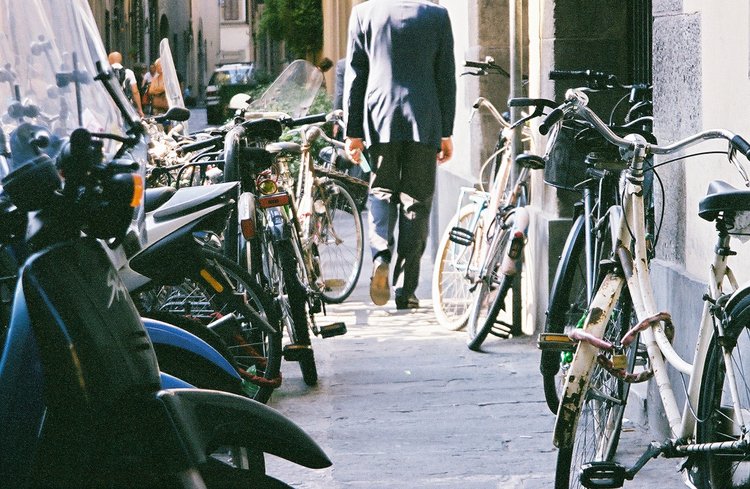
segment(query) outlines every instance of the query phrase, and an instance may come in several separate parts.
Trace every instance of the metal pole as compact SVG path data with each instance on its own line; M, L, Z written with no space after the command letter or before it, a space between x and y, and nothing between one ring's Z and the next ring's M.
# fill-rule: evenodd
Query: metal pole
M510 98L519 97L523 97L523 81L522 77L523 59L523 53L522 49L523 41L523 0L509 0L510 44ZM521 127L517 127L514 131L512 141L511 149L514 157L523 151L521 135ZM514 107L510 109L512 124L521 118L521 107ZM514 168L514 179L518 172L517 168Z
M510 55L509 59L510 71L510 98L523 96L522 74L523 62L523 0L509 0L509 35ZM512 332L515 336L522 332L522 314L521 281L519 276L513 282L511 311ZM511 153L513 158L523 151L521 127L516 127L513 132L511 143ZM522 117L520 107L510 107L511 123L514 123ZM511 177L514 183L519 176L519 166L514 164L511 170Z

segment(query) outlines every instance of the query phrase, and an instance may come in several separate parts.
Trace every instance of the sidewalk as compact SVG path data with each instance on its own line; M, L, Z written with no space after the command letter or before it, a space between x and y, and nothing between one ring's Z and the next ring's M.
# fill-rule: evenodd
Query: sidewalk
M557 452L551 444L554 417L546 410L538 369L539 353L531 336L503 341L493 337L487 339L485 353L473 353L465 347L465 333L443 330L434 318L430 297L431 261L425 257L420 287L417 292L422 308L413 312L397 311L392 300L384 307L374 306L369 298L370 263L367 259L357 288L345 304L328 307L328 317L319 316L319 324L341 320L347 322L349 333L340 337L313 340L319 375L319 385L311 389L303 384L297 364L282 363L284 382L269 404L299 424L323 447L335 465L328 469L315 471L295 466L283 460L268 460L268 471L297 488L376 488L539 489L553 487ZM664 489L684 487L676 471L680 460L658 460L649 463L628 488L657 487ZM620 441L622 460L632 465L651 439L648 434L627 424Z

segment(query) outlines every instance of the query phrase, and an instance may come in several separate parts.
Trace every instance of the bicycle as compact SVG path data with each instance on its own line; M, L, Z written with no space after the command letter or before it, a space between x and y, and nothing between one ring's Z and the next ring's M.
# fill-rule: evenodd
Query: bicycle
M493 152L480 167L478 184L474 187L462 187L457 201L457 209L440 239L432 279L432 289L433 309L439 324L451 330L462 330L468 322L474 295L474 285L475 275L480 265L479 245L483 242L484 230L484 211L488 207L491 193L484 188L484 182L489 181L489 187L494 188L492 182L504 155L510 154L511 129L509 123L486 98L480 97L474 102L469 123L482 106L489 111L501 126L497 144ZM476 70L463 73L475 76L481 76L494 73L510 76L489 56L484 62L466 61L465 66ZM489 173L485 179L485 172Z
M624 175L624 192L620 212L611 214L610 228L616 239L605 274L582 322L582 328L573 328L567 335L576 344L575 353L567 373L554 430L554 443L559 449L556 472L556 487L621 487L625 480L632 480L649 459L659 456L688 458L683 468L686 479L697 488L739 486L746 471L746 461L750 455L749 432L746 424L748 392L739 393L749 385L743 375L739 342L744 346L748 335L743 335L750 313L750 291L748 287L739 288L727 261L733 253L730 244L731 234L747 232L740 227L735 229L736 217L750 209L750 192L738 190L723 182L713 182L706 197L700 203L699 216L715 223L718 237L692 365L681 358L671 345L670 338L674 333L670 315L657 309L649 276L649 254L643 190L645 158L651 155L670 155L706 140L725 139L731 144L727 155L749 187L750 180L743 166L734 158L736 150L750 159L750 144L741 137L724 129L704 131L666 146L650 144L641 135L618 137L587 105L588 97L579 90L569 90L564 103L544 121L548 126L566 114L574 114L590 124L606 141L621 149ZM632 467L627 468L613 461L619 440L623 414L631 383L651 378L655 379L671 433L669 440L652 444ZM680 413L666 368L667 363L689 378L684 409ZM637 346L640 341L645 345L646 359Z
M551 412L556 414L559 403L559 392L572 356L572 350L559 351L555 340L568 328L576 326L595 292L602 275L599 270L603 257L607 257L612 247L608 231L611 208L620 203L619 183L622 165L608 163L618 160L617 149L602 140L588 124L574 118L567 118L551 128L544 157L546 161L544 179L546 183L562 190L580 193L580 199L574 204L573 223L565 242L550 290L546 319L538 344L542 351L540 365L546 402ZM554 80L572 80L586 82L586 93L625 90L626 94L614 105L607 124L615 131L628 133L636 131L652 143L656 142L651 133L652 123L650 97L651 86L641 84L631 85L621 84L614 75L590 70L578 71L551 71L549 77ZM627 99L627 110L620 125L615 124L617 109ZM653 235L653 214L648 207L649 234ZM650 195L650 182L646 187L646 195Z
M361 215L354 199L345 186L334 176L338 174L330 168L315 166L310 147L319 139L335 147L343 148L344 144L327 136L318 123L306 125L291 131L302 139L300 145L286 143L280 147L282 154L300 155L299 169L294 183L290 178L282 179L288 191L293 192L294 198L290 204L299 236L303 259L311 285L326 303L341 303L353 292L361 272L364 250L363 225ZM276 159L281 175L290 175L288 159L280 157ZM326 122L334 121L342 117L340 111L326 115Z

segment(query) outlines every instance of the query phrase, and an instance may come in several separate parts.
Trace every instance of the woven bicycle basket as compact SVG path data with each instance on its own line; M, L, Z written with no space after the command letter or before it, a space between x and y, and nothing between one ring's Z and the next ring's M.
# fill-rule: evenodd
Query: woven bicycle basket
M575 143L575 136L587 126L574 120L565 120L553 127L549 137L545 155L544 181L548 184L558 188L569 190L576 190L575 186L586 179L586 154Z

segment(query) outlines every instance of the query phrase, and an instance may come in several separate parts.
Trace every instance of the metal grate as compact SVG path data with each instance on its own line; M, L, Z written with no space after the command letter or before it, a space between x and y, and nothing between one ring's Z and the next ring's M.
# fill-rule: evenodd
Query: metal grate
M652 9L652 0L632 0L628 2L628 18L632 20L629 27L630 49L630 54L633 83L641 83L652 84L652 26L653 22Z

